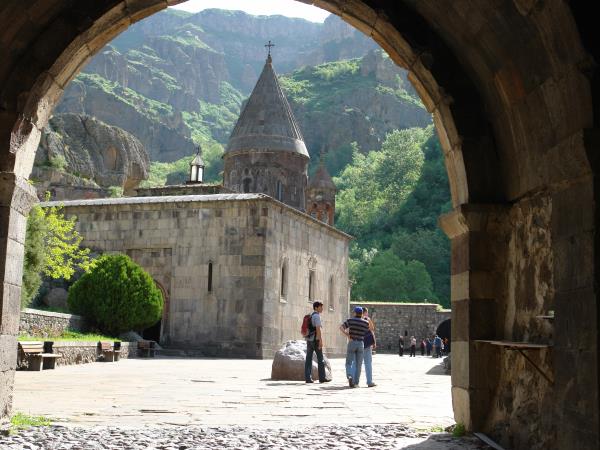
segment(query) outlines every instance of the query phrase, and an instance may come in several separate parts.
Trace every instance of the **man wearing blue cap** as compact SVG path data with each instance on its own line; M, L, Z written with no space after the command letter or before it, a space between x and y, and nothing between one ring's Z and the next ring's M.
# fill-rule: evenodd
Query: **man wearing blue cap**
M346 373L350 388L358 387L364 355L364 338L369 330L369 322L362 318L363 314L363 309L358 306L354 308L354 317L347 319L340 327L341 332L348 337L347 353L346 360Z

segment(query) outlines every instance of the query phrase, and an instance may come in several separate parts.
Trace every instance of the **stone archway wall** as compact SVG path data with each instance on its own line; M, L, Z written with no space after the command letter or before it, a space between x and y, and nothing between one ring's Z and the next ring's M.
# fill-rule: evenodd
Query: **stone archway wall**
M599 213L595 210L598 136L593 112L599 108L597 75L591 52L596 25L583 19L594 16L590 6L577 6L576 22L567 3L561 0L529 1L405 0L385 2L373 0L305 0L331 11L376 40L396 62L407 69L428 110L433 113L445 155L455 210L442 219L442 226L452 240L453 373L452 377L455 418L471 429L486 431L512 448L598 448L599 440L598 310L596 296L599 239L594 236ZM16 345L25 217L35 195L27 183L41 131L66 84L95 52L130 24L179 1L157 0L108 0L88 2L61 0L32 0L25 5L17 0L5 0L0 7L0 184L0 269L0 416L6 418L9 411ZM474 342L483 339L554 342L555 347L532 356L555 382L547 385L537 372L509 352ZM557 318L551 324L535 317L554 310Z

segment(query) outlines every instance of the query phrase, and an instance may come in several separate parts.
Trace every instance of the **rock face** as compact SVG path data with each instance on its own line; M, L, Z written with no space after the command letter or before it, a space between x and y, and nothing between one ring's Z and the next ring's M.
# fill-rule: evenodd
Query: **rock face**
M54 116L44 130L37 153L32 178L37 182L36 187L41 197L45 191L50 191L55 199L108 196L108 187L122 188L125 194L131 192L148 176L149 160L146 151L138 139L121 129L106 124L94 118L73 114L60 114Z
M190 16L167 10L135 24L94 57L79 76L69 84L55 111L90 115L132 133L141 141L153 161L173 161L195 153L192 138L213 139L225 145L237 118L243 98L249 94L261 71L265 58L264 43L272 39L275 43L274 56L279 73L286 73L308 65L362 56L371 49L377 48L375 43L337 17L330 17L322 24L279 16L252 16L245 13L219 10L206 10Z
M66 289L58 287L59 288L53 288L43 297L42 302L46 305L53 308L58 308L67 309L67 303L68 293Z
M276 352L273 360L271 378L274 380L283 380L304 381L304 367L306 356L307 346L305 341L294 340L292 341L287 341L281 349ZM313 380L318 380L318 368L316 354L313 354L312 375ZM330 379L332 375L330 362L324 355L326 377Z

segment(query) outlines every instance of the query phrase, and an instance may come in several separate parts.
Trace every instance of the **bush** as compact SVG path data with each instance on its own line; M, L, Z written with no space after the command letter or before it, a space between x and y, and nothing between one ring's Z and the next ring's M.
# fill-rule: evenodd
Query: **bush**
M163 306L163 299L160 291L156 286L149 274L127 256L120 254L113 254L100 257L91 271L85 274L69 289L68 300L68 306L73 313L82 315L97 325L99 329L106 333L115 335L132 330L142 330L156 323L161 317Z

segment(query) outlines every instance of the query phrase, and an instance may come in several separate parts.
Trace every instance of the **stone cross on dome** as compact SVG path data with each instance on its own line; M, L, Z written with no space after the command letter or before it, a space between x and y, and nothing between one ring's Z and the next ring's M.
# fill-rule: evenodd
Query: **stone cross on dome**
M271 54L271 48L275 46L275 44L272 44L271 41L270 39L268 42L268 44L263 45L268 48L268 51L267 62L271 62L272 61Z

